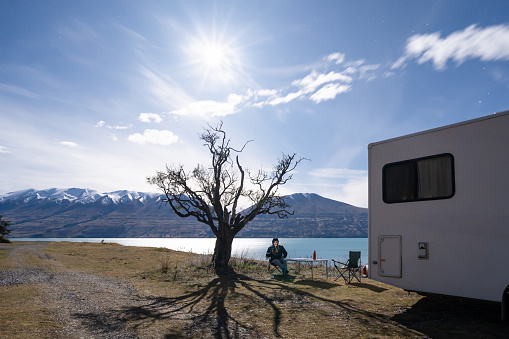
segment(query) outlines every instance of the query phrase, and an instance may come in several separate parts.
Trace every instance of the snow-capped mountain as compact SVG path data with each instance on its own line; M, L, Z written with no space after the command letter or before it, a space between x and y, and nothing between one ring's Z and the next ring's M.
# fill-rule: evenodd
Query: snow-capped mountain
M0 197L0 213L4 220L11 221L11 238L33 237L56 238L85 237L103 238L124 237L214 237L208 225L202 224L191 218L180 218L171 211L170 207L160 203L163 195L156 193L146 193L123 190L101 193L91 189L75 188L62 189L53 188L44 190L29 189L9 193ZM298 193L285 197L296 213L285 220L271 215L261 215L254 219L239 233L238 237L367 237L367 209L360 208L312 194L302 194Z
M0 196L0 203L7 203L21 200L26 203L35 200L61 203L65 201L71 203L71 202L85 204L101 201L106 204L110 203L114 204L130 202L136 200L140 200L142 203L160 196L160 194L154 193L146 193L123 190L104 193L99 193L95 190L78 188L58 189L60 188L50 188L52 189L40 190L29 189L9 193L3 196Z

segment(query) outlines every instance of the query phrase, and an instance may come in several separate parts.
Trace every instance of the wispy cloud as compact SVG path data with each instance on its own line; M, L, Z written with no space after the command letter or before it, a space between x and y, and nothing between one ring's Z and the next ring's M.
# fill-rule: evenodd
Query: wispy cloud
M339 84L335 83L337 84L328 84L323 87L319 90L314 93L310 98L310 99L316 103L318 103L325 100L329 100L334 99L337 95L342 93L347 92L351 89L351 85L343 85Z
M132 124L126 125L109 125L104 121L100 120L95 126L96 127L102 128L103 127L108 129L117 130L124 130L132 128L133 126Z
M241 96L233 94L230 94L225 102L221 102L210 100L198 101L192 102L186 106L180 109L172 111L171 114L179 115L192 116L199 116L205 118L209 117L210 118L218 116L225 116L239 112L238 109L245 99Z
M327 84L347 83L351 83L353 79L350 75L339 73L332 71L326 74L317 72L318 71L313 70L309 75L302 79L293 81L292 84L294 86L302 89L305 94L314 92L320 87Z
M329 55L325 58L327 61L334 62L337 64L339 64L343 62L345 57L345 54L339 53L333 53Z
M449 59L454 60L458 65L469 59L473 59L478 58L484 61L501 60L509 60L509 25L498 25L481 28L476 25L472 25L463 30L454 32L446 37L442 38L439 32L430 34L418 35L414 35L408 39L405 49L405 53L392 67L393 69L405 66L408 60L412 59L416 59L418 64L422 64L432 60L435 69L444 70Z
M5 153L3 154L11 153L6 146L0 146L0 153Z
M68 141L63 141L59 143L62 145L68 147L78 147L78 144L74 142Z
M249 89L241 94L230 94L225 101L204 100L191 102L183 107L169 112L176 115L197 116L204 118L210 118L218 116L224 116L240 112L243 108L250 107L261 108L265 106L277 106L286 104L296 100L307 100L317 104L323 101L335 99L337 95L350 91L355 80L373 80L380 65L366 65L364 60L344 63L345 55L341 53L333 53L324 57L320 65L320 69L314 68L304 77L291 81L289 85L283 89L263 89L257 90Z
M140 113L139 117L138 119L142 122L148 123L153 122L158 123L162 122L163 119L162 119L161 115L153 113Z
M146 79L147 83L145 87L149 94L157 100L171 107L181 107L192 100L189 94L182 88L180 84L168 75L169 74L154 71L142 66L140 70L141 75Z
M30 98L35 99L40 98L41 96L33 92L20 87L0 83L0 91L7 92L11 94L13 94Z
M177 142L180 140L178 136L172 133L171 131L167 130L146 129L143 134L137 133L128 136L128 141L142 145L149 143L150 144L169 145Z

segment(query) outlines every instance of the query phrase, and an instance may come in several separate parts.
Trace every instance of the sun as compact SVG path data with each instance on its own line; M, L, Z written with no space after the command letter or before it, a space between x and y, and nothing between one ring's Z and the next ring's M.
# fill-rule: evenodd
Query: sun
M228 47L227 46L211 42L213 43L208 43L203 46L203 50L201 52L200 61L207 69L211 70L218 69L222 69L226 68L230 64Z
M194 73L201 78L201 87L207 84L216 83L231 84L235 82L242 69L238 53L234 47L233 42L225 42L221 39L201 36L200 38L193 38L188 44L185 49L188 57L188 63L192 68Z

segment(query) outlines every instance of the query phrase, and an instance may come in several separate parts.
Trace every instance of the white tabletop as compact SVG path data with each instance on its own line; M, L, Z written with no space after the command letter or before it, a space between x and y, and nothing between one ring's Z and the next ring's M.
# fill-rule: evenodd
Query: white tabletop
M285 260L289 261L293 261L298 262L298 266L299 268L298 270L300 274L300 270L301 262L304 263L310 263L311 273L311 279L313 279L313 263L317 262L320 263L325 263L326 269L326 278L328 278L328 259L321 259L303 258L288 258Z
M293 261L310 262L316 262L321 261L319 262L328 261L328 259L321 259L303 258L288 258L285 260L289 261Z

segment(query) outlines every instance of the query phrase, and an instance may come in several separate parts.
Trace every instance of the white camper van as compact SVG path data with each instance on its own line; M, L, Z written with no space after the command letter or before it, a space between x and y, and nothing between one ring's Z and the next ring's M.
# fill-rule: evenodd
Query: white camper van
M509 110L488 116L389 140L368 144L369 170L369 276L373 279L408 290L502 302L502 319L507 320L509 307Z

